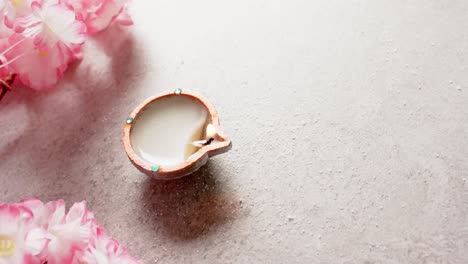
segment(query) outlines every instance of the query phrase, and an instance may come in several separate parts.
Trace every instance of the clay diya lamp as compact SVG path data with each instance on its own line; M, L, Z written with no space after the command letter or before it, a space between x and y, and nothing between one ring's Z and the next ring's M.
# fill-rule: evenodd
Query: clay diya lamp
M123 131L123 144L128 157L135 167L144 173L157 179L169 180L179 178L191 174L207 163L208 159L213 156L229 151L232 145L230 139L221 131L217 110L202 97L191 92L177 89L173 91L149 98L139 105L127 118Z

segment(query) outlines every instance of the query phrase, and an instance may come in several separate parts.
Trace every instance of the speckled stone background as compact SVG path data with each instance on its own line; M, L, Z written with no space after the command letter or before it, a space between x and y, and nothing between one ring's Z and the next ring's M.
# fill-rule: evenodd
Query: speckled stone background
M45 93L38 93L19 87L0 102L0 200L11 202L33 195L48 200L63 198L70 204L84 199L110 233L127 246L130 252L145 263L468 263L468 51L468 2L464 0L365 1L361 0L215 0L145 1L134 1L133 11L136 25L128 29L111 28L86 44L84 61L73 65L56 89ZM128 161L121 145L121 130L127 114L146 97L178 87L197 91L207 96L219 111L223 127L232 137L235 146L231 152L215 158L196 175L172 182L154 181L139 173Z

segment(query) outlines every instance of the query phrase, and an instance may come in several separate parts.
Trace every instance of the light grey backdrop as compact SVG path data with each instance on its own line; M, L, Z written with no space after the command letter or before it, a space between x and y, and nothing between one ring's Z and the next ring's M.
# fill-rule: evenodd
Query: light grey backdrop
M132 11L136 25L128 29L111 28L86 44L83 61L74 65L56 89L40 94L21 88L7 95L0 105L0 200L11 202L33 195L48 200L64 198L69 204L86 199L102 225L129 249L130 253L146 263L468 263L468 2L464 0L440 1L433 0L395 1L329 0L216 0L144 1L135 1ZM149 180L129 163L120 142L121 130L128 113L146 97L179 87L203 93L218 109L223 127L232 137L234 146L230 153L215 158L197 174L179 181L166 183Z

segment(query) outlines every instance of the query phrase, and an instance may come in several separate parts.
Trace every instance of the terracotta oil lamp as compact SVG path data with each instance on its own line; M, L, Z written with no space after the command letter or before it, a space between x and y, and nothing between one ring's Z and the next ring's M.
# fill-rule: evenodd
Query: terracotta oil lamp
M207 163L208 159L213 156L229 151L232 145L230 140L221 130L217 111L207 100L200 96L188 91L177 89L173 92L169 92L149 98L139 105L127 118L123 131L123 144L128 157L135 167L144 173L157 179L169 180L179 178L191 174Z

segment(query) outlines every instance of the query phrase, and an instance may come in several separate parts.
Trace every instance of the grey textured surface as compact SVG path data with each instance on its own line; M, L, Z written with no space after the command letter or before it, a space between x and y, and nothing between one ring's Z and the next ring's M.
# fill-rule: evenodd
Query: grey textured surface
M85 199L103 226L145 263L468 263L468 25L468 2L464 0L440 1L430 0L396 1L320 0L238 0L135 1L133 11L136 25L129 29L111 28L86 45L84 61L73 66L56 90L40 94L21 88L7 95L0 105L0 172L1 200L12 202L33 194L44 200L63 198L68 204ZM230 153L215 158L197 174L175 182L156 182L139 173L128 161L120 142L121 130L127 114L146 97L177 87L187 88L205 94L218 109L223 127L233 139L234 147Z

